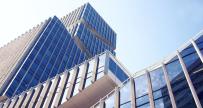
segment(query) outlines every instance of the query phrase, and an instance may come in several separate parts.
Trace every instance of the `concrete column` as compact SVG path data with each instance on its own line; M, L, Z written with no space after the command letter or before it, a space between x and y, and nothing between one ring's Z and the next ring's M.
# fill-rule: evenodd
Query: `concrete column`
M36 104L36 108L38 108L42 107L47 95L49 91L49 89L51 85L52 81L51 83L51 79L50 81L49 78L44 87L45 88L43 88L39 98L38 99L37 103Z
M150 77L149 72L146 72L148 85L148 92L150 104L150 108L155 108L155 106L153 96L152 86Z
M63 92L64 92L66 88L65 88L67 84L67 82L69 78L69 73L67 70L65 73L64 71L64 76L62 80L61 78L61 85L59 89L58 94L55 98L56 98L56 101L53 103L55 108L58 107L58 106L60 103L62 99Z
M92 74L92 81L91 79L92 83L96 81L97 71L99 63L99 57L97 56L95 57L95 61L94 68Z
M60 76L56 76L54 82L51 87L49 91L48 90L49 94L47 97L47 99L45 105L42 107L46 108L50 108L52 103L54 103L51 101L53 101L55 94L59 84L60 80Z
M26 93L24 93L20 95L18 100L15 106L17 108L21 108L22 105L26 96Z
M164 76L166 83L169 95L171 103L173 108L177 108L174 96L172 90L172 89L168 75L166 68L164 64L162 64L162 68L163 70Z
M115 95L114 103L114 107L116 108L120 108L120 95L119 88L117 86L115 89L114 97Z
M191 40L190 40L195 49L197 53L200 58L200 59L202 62L203 64L203 57L201 52L197 45L192 38Z
M29 104L29 103L31 100L34 93L34 89L31 89L25 98L25 100L23 100L22 108L27 108ZM19 107L20 107L20 106L19 105Z
M84 88L86 78L89 64L87 63L89 62L85 61L84 66L84 67L81 78L79 88L80 93Z
M185 76L190 89L193 97L195 101L197 108L202 108L202 107L199 100L196 92L191 80L189 75L185 64L179 52L180 51L177 51L177 55L178 57L182 68Z
M9 99L7 99L3 106L3 108L8 108L9 104L10 106L11 100Z
M16 104L16 103L18 100L18 96L14 97L11 102L11 103L8 108L14 108Z
M34 107L37 101L39 96L40 96L41 90L43 89L43 85L41 84L40 84L35 91L35 92L32 98L28 107L29 108L30 108Z
M67 100L71 98L73 93L76 80L77 79L78 71L79 70L78 67L75 67L74 70L70 83L70 88L69 86L68 92L66 98Z
M105 108L105 105L104 100L100 100L99 107L100 108Z
M132 78L130 78L130 82L131 86L130 90L131 94L131 108L136 108L136 100L135 87L134 79Z

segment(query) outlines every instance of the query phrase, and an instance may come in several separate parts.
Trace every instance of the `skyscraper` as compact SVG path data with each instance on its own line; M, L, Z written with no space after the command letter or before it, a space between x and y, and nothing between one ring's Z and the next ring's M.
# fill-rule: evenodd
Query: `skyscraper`
M50 18L39 25L30 30L17 39L2 48L1 47L2 52L1 54L2 60L1 65L2 73L0 94L4 96L10 97L20 93L25 90L29 89L37 84L55 76L55 75L80 63L86 59L90 58L106 50L108 50L114 54L115 54L116 42L116 34L108 25L98 14L92 7L89 3L87 3L72 12L60 20L55 16L52 18ZM7 49L12 48L12 51ZM19 47L16 50L15 47ZM16 53L18 55L13 55Z
M202 72L203 54L203 31L193 38L182 47L178 48L176 52L153 65L134 73L134 75L130 75L128 71L115 56L116 40L116 34L89 4L87 3L64 17L59 19L55 16L38 25L10 43L0 49L1 63L0 61L1 86L0 107L7 108L35 108L57 108L55 107L64 108L202 108L203 102L203 76Z

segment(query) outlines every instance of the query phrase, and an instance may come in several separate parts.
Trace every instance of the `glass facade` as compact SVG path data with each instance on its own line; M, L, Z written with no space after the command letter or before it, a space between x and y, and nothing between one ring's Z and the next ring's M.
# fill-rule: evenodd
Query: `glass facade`
M203 36L199 36L198 38L194 40L194 43L190 42L169 59L165 59L162 63L156 64L152 69L151 67L144 69L146 71L141 71L137 73L133 79L134 83L131 83L130 79L124 81L119 90L119 99L113 94L114 98L106 96L101 99L106 103L112 108L118 106L115 104L119 103L120 108L131 108L135 105L138 108L151 108L153 104L155 108L170 108L174 107L181 108L195 108L203 106L203 93L202 84L203 79L202 75L203 66L200 57L203 53L202 48ZM111 65L110 70L115 70L115 64L110 60L109 64ZM91 107L96 108L103 101L99 101L101 102L96 103ZM110 103L105 101L113 100L111 99L115 99ZM192 95L192 88L194 85L194 90ZM198 50L202 54L197 54ZM188 85L191 80L192 85ZM185 78L188 73L189 77ZM183 59L183 63L179 62ZM197 97L193 96L197 93ZM199 101L200 105L196 103ZM151 95L154 97L150 98L150 96ZM149 77L147 76L149 73ZM194 47L197 46L197 48ZM180 57L177 56L180 55ZM104 108L106 107L101 107Z
M63 21L64 25L68 28L68 30L74 38L79 38L80 43L84 49L86 53L88 53L89 56L94 56L103 52L106 50L109 50L112 54L116 55L114 51L116 47L116 34L112 29L103 19L89 3L87 3L69 14L63 18L65 20Z
M149 101L148 88L147 77L145 73L144 75L142 75L134 79L135 84L136 88L135 86L136 100L135 99L136 103L137 108L143 108L143 106L149 106Z
M130 82L127 82L123 85L126 85L122 87L119 92L120 92L120 108L129 108L131 105L131 100L130 102L131 97L130 84Z
M152 85L153 97L155 105L155 108L170 108L172 107L171 104L168 91L166 83L164 76L164 74L162 68L159 68L155 70L151 72L150 71L150 76Z
M99 55L98 56L98 62L96 62L97 57L92 58L72 68L61 73L58 73L55 77L51 78L46 81L35 86L33 88L26 91L12 98L8 99L9 103L9 105L13 105L15 100L15 104L14 106L18 103L19 107L23 107L23 105L25 105L24 107L42 107L46 108L51 107L57 107L57 106L66 102L72 97L78 95L84 89L85 89L94 84L92 81L93 76L96 74L96 81L99 80L105 76L109 76L108 75L105 71L105 67L109 67L106 65L110 65L106 61L112 57L108 56L110 52L106 52ZM130 92L128 91L129 83L126 83L127 86L124 86L122 90L119 92L127 92L125 93L129 95L121 95L122 101L121 107L122 106L124 107L122 108L126 108L127 104L129 107L130 103ZM109 103L109 107L110 108L112 102L113 104L113 99L108 99L106 103L107 108ZM21 98L25 99L23 101L19 101L20 99L16 101L16 98ZM96 72L94 73L94 68L96 64L98 65L96 69ZM4 106L7 104L3 104ZM116 62L118 61L113 60ZM80 86L83 85L85 86Z
M4 91L0 94L10 97L18 94L36 85L45 81L49 78L51 78L64 71L65 69L69 69L74 66L80 63L89 58L99 54L107 50L108 50L113 54L115 54L114 50L116 46L116 34L93 8L93 7L88 3L73 11L69 14L60 20L55 16L48 21L46 26L40 31L38 38L30 50L25 56L22 61L23 61L16 70L16 74L4 89ZM101 78L102 73L97 76ZM91 73L88 73L88 79ZM77 88L80 85L76 85ZM86 81L89 82L90 80Z
M111 72L122 82L128 79L129 76L125 73L123 69L122 70L120 66L118 66L118 65L115 61L110 58L109 61L109 68L110 72Z
M102 18L89 3L87 3L60 19L55 16L49 19L42 29L37 35L30 48L23 55L20 62L15 67L14 73L4 88L1 88L1 96L7 96L8 98L4 102L0 100L0 107L43 107L45 108L54 107L64 104L73 97L81 96L83 90L95 87L96 88L95 92L101 91L97 93L91 93L98 95L101 93L100 100L94 94L94 101L99 101L93 105L92 108L131 108L129 107L143 108L201 108L203 104L203 56L203 35L199 35L196 39L192 40L182 48L178 49L177 53L156 64L134 74L134 76L130 76L127 71L115 57L116 41L116 34L106 22ZM106 90L101 90L104 85L107 86ZM104 84L101 88L100 86L95 84ZM105 50L109 50L103 54ZM93 57L92 60L88 58ZM87 97L88 99L92 97Z
M77 64L81 62L85 59L84 53L82 53L78 47L76 45L70 35L66 29L57 17L53 17L41 34L39 39L36 43L19 69L18 71L17 69L17 74L10 85L6 92L6 95L11 96L18 94L27 89L36 85L41 82L44 82L46 79L51 78L57 74L64 71L66 69L68 69ZM79 58L82 57L80 62Z

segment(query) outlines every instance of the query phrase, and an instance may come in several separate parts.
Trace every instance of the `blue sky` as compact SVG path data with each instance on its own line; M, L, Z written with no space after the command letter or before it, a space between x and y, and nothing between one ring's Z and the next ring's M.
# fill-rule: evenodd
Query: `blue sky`
M51 16L55 15L61 17L65 15L72 10L78 7L87 2L91 4L114 30L117 34L117 56L120 60L128 69L132 73L133 73L156 62L169 54L174 51L180 46L187 41L201 30L203 29L203 0L14 0L6 0L4 1L0 1L0 11L1 15L0 26L0 46L2 46L6 43L28 30L37 24Z

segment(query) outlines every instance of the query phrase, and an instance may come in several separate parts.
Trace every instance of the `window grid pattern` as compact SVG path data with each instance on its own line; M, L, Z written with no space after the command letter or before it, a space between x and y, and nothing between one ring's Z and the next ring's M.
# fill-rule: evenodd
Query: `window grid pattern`
M163 64L165 65L167 74L166 74L169 79L169 83L172 88L172 92L175 99L175 103L177 107L178 108L196 108L197 106L191 93L191 91L187 82L181 65L179 60L177 56L172 57L167 63ZM201 105L203 105L203 98L202 100L203 92L202 72L203 68L202 62L193 45L190 42L190 44L186 46L183 50L179 51L189 75L196 92ZM132 92L131 85L129 87L128 83L131 81L125 81L119 89L120 89L120 100L119 100L121 108L127 108L131 107L130 104L131 100L136 102L136 107L139 108L150 108L148 92L149 88L147 82L146 73L143 74L134 78L134 82L135 92L136 98L135 100L129 99L127 95L128 95L129 92ZM155 108L171 108L172 106L171 101L169 96L169 92L167 87L166 82L167 81L164 76L163 68L159 66L151 71L149 71L150 78L152 87L153 98L155 106ZM201 36L195 40L195 43L198 47L201 53L203 54L203 36ZM106 106L109 106L114 107L115 102L113 101L109 102L109 100L115 99L108 95L104 97L101 99L105 102ZM91 107L94 108L98 107L99 103L99 102L94 105ZM123 87L126 87L127 93L124 91Z
M18 72L14 79L11 83L6 92L6 95L10 97L18 94L36 85L41 82L43 82L49 78L51 78L55 76L55 75L80 63L86 58L83 52L78 48L71 36L66 29L59 19L57 17L53 17L52 19L47 26L43 31L38 41L33 48L33 49L27 57L27 58L22 65L18 70Z
M77 95L79 92L80 94L79 87L76 85L79 85L81 80L82 74L84 67L85 63L82 63L82 64L75 66L79 68L78 69L75 83L73 84L70 83L72 78L74 77L74 71L75 67L65 71L65 72L59 74L52 78L51 78L44 82L36 86L29 90L25 91L24 92L20 94L15 96L16 97L11 98L6 101L8 103L0 103L0 104L4 105L4 106L8 104L8 106L11 105L15 107L16 104L14 103L18 103L18 101L18 99L16 102L16 98L22 98L26 99L26 98L26 96L29 96L27 99L31 99L30 101L19 101L20 102L21 102L21 107L22 105L31 106L36 105L46 107L58 107L56 106L68 101L66 98L70 85L74 85L71 97ZM96 62L94 58L91 59L86 61L89 65L86 70L87 74L88 75L84 78L85 82L85 87L84 89L91 85L92 83L91 81L87 81L92 78L93 70L93 68ZM99 56L99 62L96 74L100 74L100 78L104 76L104 68L106 58L106 54L104 52L103 54ZM68 75L69 74L66 80L66 82L63 81L65 77L65 74L66 76L68 71ZM64 90L60 90L63 85L65 87ZM34 92L33 95L30 95L30 94L33 90L34 88ZM56 97L60 94L61 94L61 97L60 98ZM39 101L40 98L43 101ZM40 89L40 91L36 91ZM24 102L28 102L26 103L22 103ZM99 78L96 79L99 80Z
M105 51L105 50L109 50L111 53L115 55L114 49L116 48L116 34L111 28L94 9L88 2L87 4L86 4L71 12L71 13L64 17L64 19L66 20L62 21L72 36L76 36L81 37L81 34L83 30L83 29L87 29L87 31L92 32L90 33L86 33L86 30L85 31L83 35L86 36L82 38L88 37L91 37L91 40L87 40L90 38L86 38L86 41L82 41L82 42L87 49L91 54L92 56L96 56L95 55ZM99 36L101 38L98 38L98 34ZM81 38L80 37L80 42L81 40ZM80 33L78 33L79 31Z

